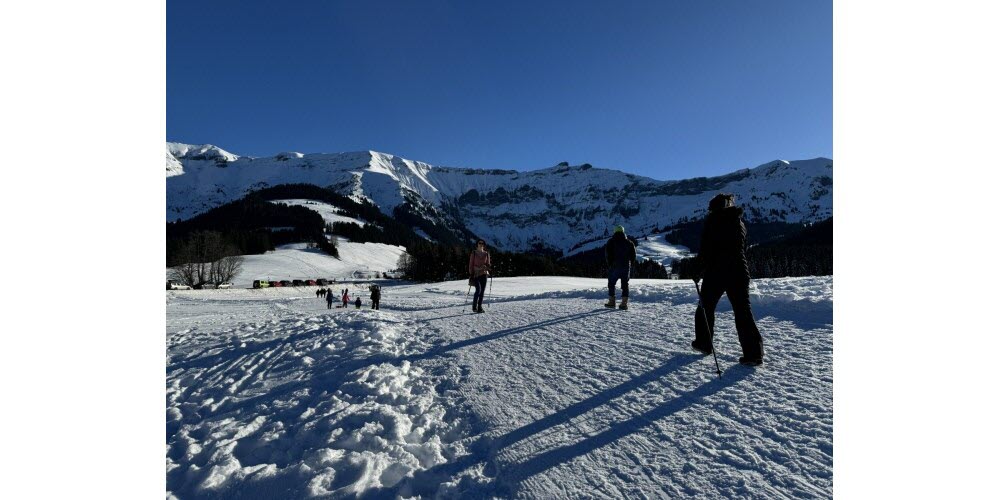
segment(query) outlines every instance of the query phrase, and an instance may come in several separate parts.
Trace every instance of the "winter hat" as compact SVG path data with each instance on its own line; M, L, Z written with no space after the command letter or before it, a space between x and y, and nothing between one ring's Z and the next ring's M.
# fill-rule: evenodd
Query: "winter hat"
M734 206L734 194L720 193L711 199L708 207L710 212L716 211L722 209L729 207Z
M619 233L619 232L623 234L625 233L625 228L621 225L618 225L614 226L614 231L615 233Z

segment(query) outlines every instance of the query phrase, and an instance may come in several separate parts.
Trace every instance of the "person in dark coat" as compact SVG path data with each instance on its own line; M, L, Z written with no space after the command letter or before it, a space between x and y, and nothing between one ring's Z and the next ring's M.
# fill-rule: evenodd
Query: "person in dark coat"
M362 300L361 300L360 296L358 296L355 301L355 305L356 309L360 309L362 304Z
M727 295L733 309L736 327L743 354L739 363L750 365L762 364L763 342L753 316L749 299L749 288L750 276L745 252L747 233L742 217L743 209L734 205L733 194L719 194L710 201L708 214L705 219L700 248L696 261L698 272L704 278L701 290L701 306L696 312L695 324L696 328L695 339L692 343L693 348L705 354L712 354L712 340L709 331L715 332L714 315L716 307L723 294Z
M331 290L327 289L325 291L325 295L328 308L328 309L332 309L332 305L334 300L334 295L333 295Z
M372 309L379 310L380 292L380 285L372 285L371 290L371 296L370 296L372 303Z
M612 236L605 245L606 260L608 265L608 278L609 300L604 307L614 308L616 295L615 289L617 282L621 279L622 301L619 308L624 310L628 309L629 290L628 285L632 265L636 258L636 252L634 244L626 237L624 227L616 225Z

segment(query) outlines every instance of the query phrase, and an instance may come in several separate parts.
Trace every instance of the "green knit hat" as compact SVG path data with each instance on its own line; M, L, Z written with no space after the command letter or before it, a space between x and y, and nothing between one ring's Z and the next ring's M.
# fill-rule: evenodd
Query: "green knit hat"
M614 227L614 232L617 233L619 232L624 234L625 232L625 228L621 225L617 225L615 226Z

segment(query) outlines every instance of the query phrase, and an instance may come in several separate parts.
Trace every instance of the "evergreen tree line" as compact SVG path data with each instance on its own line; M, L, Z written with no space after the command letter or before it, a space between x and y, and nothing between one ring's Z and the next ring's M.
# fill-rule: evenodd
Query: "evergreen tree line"
M562 259L552 255L529 253L507 252L496 250L490 250L494 276L554 276L607 277L607 267L603 247ZM402 256L399 263L399 269L406 279L417 281L440 281L450 279L462 279L468 277L468 262L472 248L453 245L443 245L423 240L407 248L407 253ZM668 271L659 263L648 259L634 266L633 278L668 278Z
M254 193L239 200L228 203L184 221L168 223L166 228L167 244L167 267L189 262L190 254L183 251L186 245L190 245L194 235L200 232L217 233L225 245L232 247L241 255L260 254L273 249L278 245L295 242L310 241L316 243L320 248L334 256L338 256L336 247L329 242L324 234L324 221L319 214L306 208L271 203Z
M325 228L328 233L338 235L360 243L366 242L381 243L408 247L425 239L416 234L414 227L421 228L430 238L450 244L459 245L463 242L451 231L420 216L409 201L395 207L391 217L383 213L378 206L366 200L357 201L328 189L309 184L286 184L262 189L254 192L264 200L305 199L323 202L338 208L346 216L365 221L365 225L343 222L327 224ZM473 235L467 234L465 239L471 239Z
M787 236L752 246L746 252L747 260L751 278L764 278L833 275L833 219L829 218ZM681 279L689 279L695 277L698 270L695 257L673 261L672 271L679 274Z
M756 245L783 238L800 232L810 226L800 223L774 222L746 222L748 236L747 245ZM695 253L699 252L702 231L704 226L704 220L696 220L675 224L653 232L668 232L663 238L669 243L686 247Z

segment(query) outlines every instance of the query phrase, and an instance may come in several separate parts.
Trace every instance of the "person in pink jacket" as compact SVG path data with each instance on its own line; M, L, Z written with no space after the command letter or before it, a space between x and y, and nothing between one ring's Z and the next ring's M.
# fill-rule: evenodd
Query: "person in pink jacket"
M479 313L483 313L482 303L486 288L487 279L491 270L491 262L489 253L486 250L486 242L480 238L477 242L475 250L470 254L469 265L470 282L476 289L473 299L473 312Z

